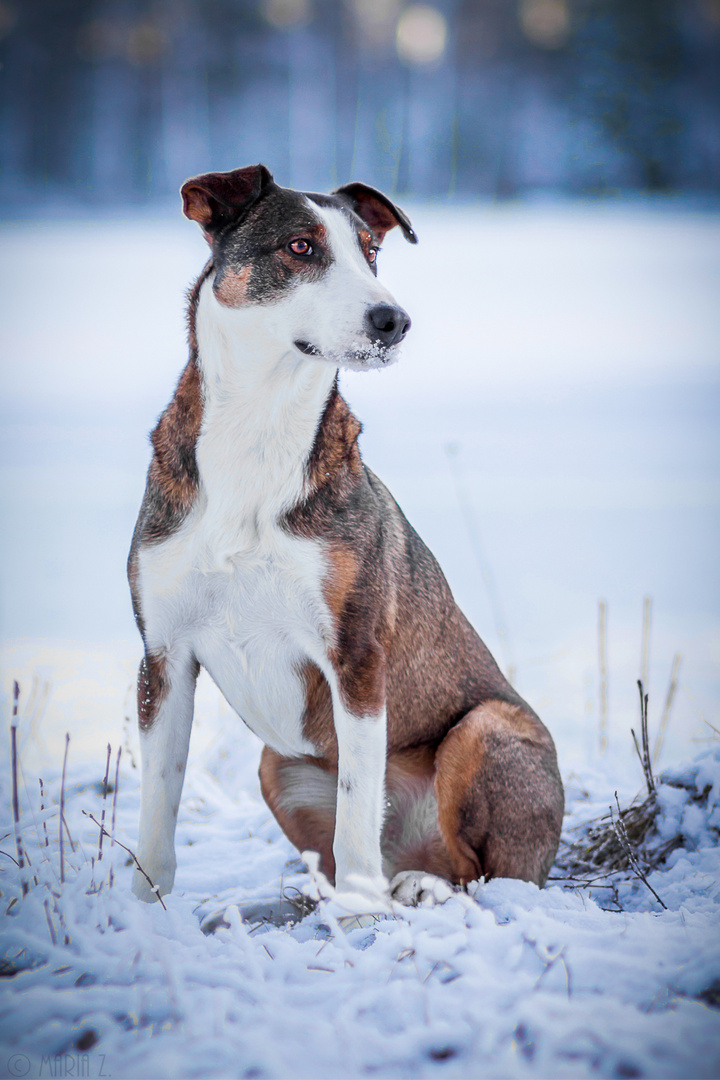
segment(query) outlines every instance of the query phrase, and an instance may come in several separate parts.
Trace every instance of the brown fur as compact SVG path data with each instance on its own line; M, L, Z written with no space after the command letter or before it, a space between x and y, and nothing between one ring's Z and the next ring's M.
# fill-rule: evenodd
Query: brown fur
M187 513L193 505L197 489L197 472L194 463L194 452L202 418L201 378L197 363L193 360L186 367L181 376L175 396L152 433L151 437L154 453L150 469L151 481L164 492L171 507L181 514Z
M562 789L552 741L541 723L524 709L493 700L475 708L450 731L437 751L435 783L438 801L438 819L453 865L453 880L475 880L481 873L488 877L514 877L544 885L554 858L563 814Z
M237 271L227 269L214 280L214 291L217 298L224 306L237 307L243 306L248 301L248 285L252 270L251 266L246 266Z
M146 730L150 728L168 691L168 685L166 677L165 658L163 654L147 654L140 663L137 687L137 703L139 726Z
M320 869L330 880L334 880L335 866L332 848L335 826L334 815L331 810L311 807L301 807L289 812L282 807L281 798L287 782L283 771L297 762L283 757L266 746L262 752L259 773L261 789L264 798L284 832L299 851L312 850L320 854ZM329 765L315 759L305 759L323 771L336 771Z
M188 319L189 360L179 379L174 396L160 418L151 436L153 455L148 473L145 493L133 536L127 567L134 613L139 630L144 640L144 629L138 584L138 552L141 545L159 542L179 528L195 501L199 479L195 454L195 449L202 421L203 405L202 381L197 358L198 350L195 324L200 288L214 267L210 259L189 294Z
M509 875L543 883L556 852L563 807L562 789L551 738L541 722L504 678L492 657L456 605L443 574L382 483L362 464L357 444L360 427L335 388L327 404L308 465L309 497L287 515L286 525L294 533L327 541L330 569L324 591L336 624L336 646L331 656L346 703L361 714L375 712L386 702L388 731L388 795L396 788L409 807L434 782L438 803L438 828L412 850L396 851L393 869L423 869L460 882L480 876ZM329 688L317 667L305 666L306 706L303 729L328 767L336 767L337 753Z
M331 693L327 681L315 664L308 662L302 667L301 676L305 683L305 698L306 704L302 724L304 738L311 742L317 749L319 757L323 762L337 770L338 754L338 745L334 726Z

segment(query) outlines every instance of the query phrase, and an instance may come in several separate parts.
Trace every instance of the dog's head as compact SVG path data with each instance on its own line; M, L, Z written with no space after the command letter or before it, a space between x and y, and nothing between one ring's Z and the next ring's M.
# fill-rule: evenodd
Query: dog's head
M336 365L354 368L378 367L392 361L411 324L409 317L377 279L377 254L386 233L398 225L408 242L418 242L407 216L382 193L362 183L350 183L327 195L300 192L278 186L265 166L259 165L227 172L205 174L188 180L181 189L185 216L199 223L212 250L214 272L213 289L218 302L228 308L266 307L273 334L290 350L325 359Z

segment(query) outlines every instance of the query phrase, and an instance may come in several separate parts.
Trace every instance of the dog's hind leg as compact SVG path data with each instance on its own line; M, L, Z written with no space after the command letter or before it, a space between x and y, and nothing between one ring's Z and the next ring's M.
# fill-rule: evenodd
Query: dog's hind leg
M144 875L136 869L133 882L133 890L140 900L151 902L172 890L176 866L174 839L178 810L185 772L193 714L195 684L199 667L194 657L188 653L183 656L146 652L138 677L138 711L142 765L141 808L137 860L151 881L152 887Z
M337 793L337 774L308 759L284 757L266 746L262 754L259 772L262 794L285 834L300 852L311 850L320 854L320 870L333 883L335 875L333 848Z
M557 852L564 806L563 791L552 738L538 719L521 707L493 699L473 709L449 731L437 750L435 784L438 803L438 820L452 864L454 881L458 883L484 877L513 877L543 885Z

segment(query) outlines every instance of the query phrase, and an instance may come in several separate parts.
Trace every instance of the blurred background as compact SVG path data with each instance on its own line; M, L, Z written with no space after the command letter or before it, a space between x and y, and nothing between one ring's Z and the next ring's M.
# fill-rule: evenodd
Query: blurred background
M392 192L425 197L508 197L535 191L590 196L627 191L716 193L720 184L720 0L436 0L430 5L391 0L1 0L0 5L0 195L5 209L51 200L78 203L146 202L174 194L187 175L263 160L271 165L280 183L310 190L359 178Z
M0 602L0 695L20 679L23 701L48 701L47 732L81 731L100 742L134 709L132 685L141 647L131 612L124 565L149 461L148 432L168 400L186 357L185 291L208 257L201 231L182 217L178 189L189 175L264 161L281 184L313 191L360 179L397 196L421 237L416 249L391 232L381 255L380 275L414 321L400 364L384 372L341 375L341 388L363 423L362 451L437 557L459 602L516 685L547 719L566 754L616 745L633 761L627 730L637 719L637 676L650 687L653 724L675 695L667 753L717 738L720 695L720 379L720 0L205 0L0 0ZM206 700L202 718L224 707Z

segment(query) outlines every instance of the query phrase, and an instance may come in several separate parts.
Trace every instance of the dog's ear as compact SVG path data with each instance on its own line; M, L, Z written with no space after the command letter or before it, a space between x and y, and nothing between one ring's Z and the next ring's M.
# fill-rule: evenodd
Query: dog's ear
M359 182L354 182L335 189L332 194L347 198L356 213L366 222L381 242L388 231L399 224L406 241L414 244L419 241L406 214L379 190Z
M267 187L273 183L273 176L263 164L257 165L225 172L203 174L185 181L181 189L184 215L198 222L209 237L219 229L236 222L261 196Z

